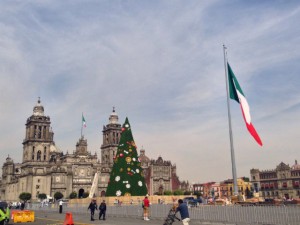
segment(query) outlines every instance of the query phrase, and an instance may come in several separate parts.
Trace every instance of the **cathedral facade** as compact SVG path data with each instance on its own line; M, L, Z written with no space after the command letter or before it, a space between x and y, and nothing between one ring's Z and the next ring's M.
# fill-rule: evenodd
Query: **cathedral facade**
M37 200L39 194L45 194L53 197L56 192L62 193L66 199L72 192L76 192L78 197L82 197L84 193L90 193L95 175L97 176L97 186L93 196L105 196L107 186L121 134L121 125L118 121L118 116L114 109L109 118L109 123L103 127L103 138L101 148L101 157L98 158L97 154L92 154L88 149L87 141L82 135L76 144L75 150L71 153L68 152L64 153L56 147L54 140L54 132L52 131L50 117L44 115L44 108L39 100L33 109L33 113L27 120L25 125L26 127L25 138L23 141L22 163L16 163L8 156L2 168L2 178L0 182L0 199L10 201L17 201L20 193L25 192L31 193L33 200ZM163 193L163 191L168 190L172 191L180 188L180 182L176 174L176 166L169 161L165 161L160 157L156 160L150 160L145 154L145 150L142 149L140 153L141 162L144 169L144 175L148 188L149 194Z

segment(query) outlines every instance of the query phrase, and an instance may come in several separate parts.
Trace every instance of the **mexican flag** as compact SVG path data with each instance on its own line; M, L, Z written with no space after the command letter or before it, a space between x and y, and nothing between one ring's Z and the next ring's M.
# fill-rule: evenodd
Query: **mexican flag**
M82 113L82 127L86 127L86 122L84 117Z
M250 133L256 141L258 144L262 146L262 142L252 123L251 124L250 108L243 92L231 68L229 64L227 62L228 70L228 74L229 92L230 98L236 101L240 104L244 120L247 128Z

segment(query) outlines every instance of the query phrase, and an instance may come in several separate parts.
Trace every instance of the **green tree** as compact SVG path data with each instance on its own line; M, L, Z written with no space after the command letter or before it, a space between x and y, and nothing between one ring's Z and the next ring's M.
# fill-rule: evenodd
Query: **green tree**
M83 198L87 198L89 196L89 192L84 192L82 196Z
M176 190L172 193L175 195L183 195L185 193L181 190Z
M19 195L19 199L25 202L29 201L30 200L32 196L31 193L24 192Z
M39 196L38 197L41 201L47 198L47 195L45 193L41 193L37 195Z
M195 190L194 195L198 196L196 197L198 198L203 195L201 193L200 191L196 191Z
M77 193L76 192L72 192L69 196L70 199L74 199L77 198Z
M63 198L64 197L62 193L60 192L56 192L54 195L55 200L58 200Z
M147 194L147 188L145 184L145 180L141 166L140 160L138 156L135 143L133 138L130 124L127 117L122 127L122 131L118 148L116 155L114 159L114 163L110 177L106 194L106 196L143 196Z
M190 191L184 191L184 195L191 195L192 192Z
M168 190L166 190L165 192L164 190L164 195L172 195L172 191Z

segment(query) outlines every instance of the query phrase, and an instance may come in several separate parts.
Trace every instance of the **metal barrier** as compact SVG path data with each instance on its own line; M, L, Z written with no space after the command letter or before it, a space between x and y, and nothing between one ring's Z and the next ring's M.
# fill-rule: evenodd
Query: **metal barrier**
M222 223L245 224L256 224L260 225L264 224L273 225L300 225L300 206L245 206L237 205L227 206L199 205L201 206L189 208L189 212L191 220L214 223L218 222ZM121 206L107 206L107 216L124 217L142 217L143 213L142 205L123 205ZM150 217L155 218L160 218L162 219L166 217L172 205L162 204L152 204L150 208ZM63 212L69 211L68 212L84 214L90 214L87 210L88 205L76 204L68 204L63 206ZM27 207L32 210L51 211L58 211L58 205L52 205L41 207L37 204L32 204Z

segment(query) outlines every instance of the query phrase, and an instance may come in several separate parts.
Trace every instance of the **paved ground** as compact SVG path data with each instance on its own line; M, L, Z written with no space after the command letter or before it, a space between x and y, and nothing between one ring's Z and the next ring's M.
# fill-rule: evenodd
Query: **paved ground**
M90 221L90 217L87 217L86 214L78 214L76 215L72 214L74 224L77 225L93 225L95 224L112 225L118 224L123 225L135 225L144 224L146 225L163 224L164 220L155 220L145 221L141 219L143 218L129 218L111 217L107 217L105 221L96 219L98 215L96 212L95 217L95 221ZM60 214L56 212L41 212L37 211L36 213L35 211L35 222L25 223L15 223L22 225L22 224L39 225L61 225L64 223L66 214L64 213ZM9 224L14 224L12 220ZM177 223L178 225L183 223Z
M90 217L85 214L72 214L74 225L92 225L96 224L111 225L163 225L164 220L160 219L150 219L150 221L144 221L141 217L137 218L127 217L107 217L106 221L100 220L90 221ZM66 213L59 214L58 212L36 211L35 214L35 222L21 223L13 223L13 221L10 221L10 225L14 224L23 225L63 225L65 219ZM196 224L217 225L223 225L223 223L217 223L215 224L198 221L190 221L190 225ZM182 222L177 221L172 225L181 225ZM95 220L99 214L97 212L96 215Z

